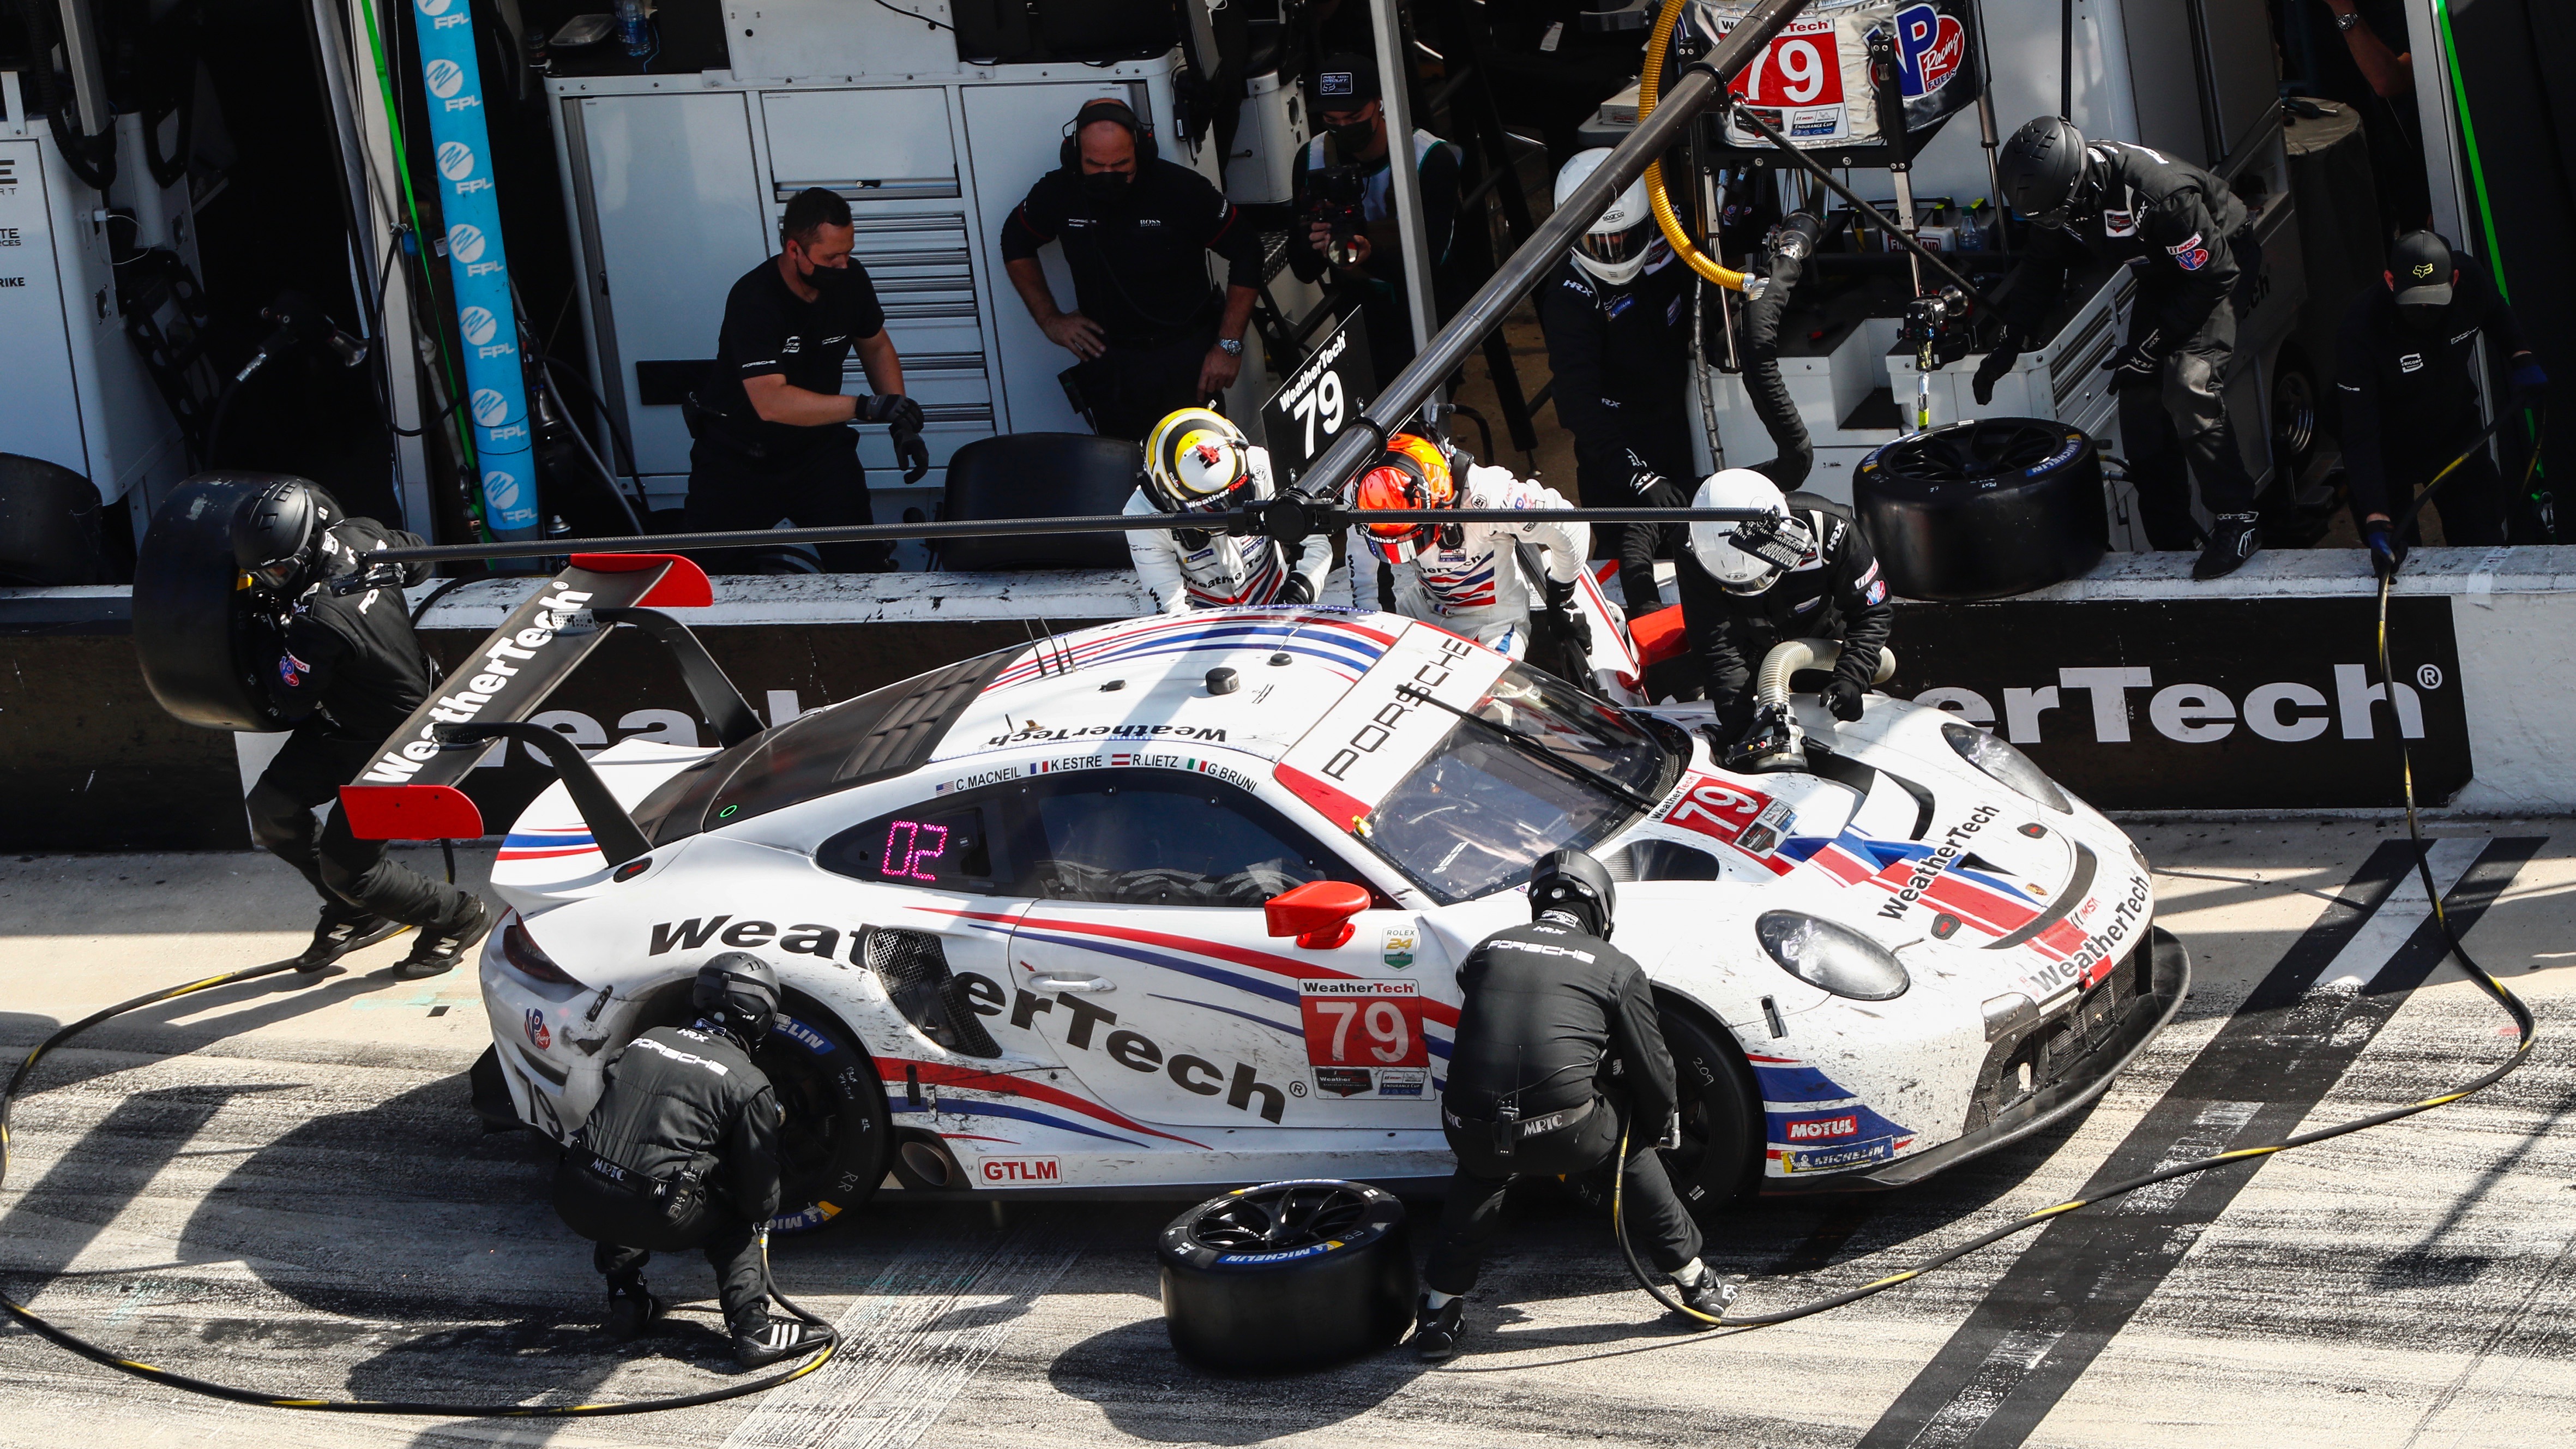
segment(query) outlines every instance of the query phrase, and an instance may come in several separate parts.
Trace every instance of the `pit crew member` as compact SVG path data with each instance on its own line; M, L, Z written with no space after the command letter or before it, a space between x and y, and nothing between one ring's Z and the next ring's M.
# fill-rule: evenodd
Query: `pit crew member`
M2393 537L2393 516L2483 429L2475 367L2482 333L2505 353L2517 404L2546 384L2546 374L2521 338L2511 311L2478 258L2454 250L2434 232L2415 230L2393 243L2382 291L2360 293L2348 309L2340 332L2337 385L2349 504L2377 570L2391 574L2414 536ZM2455 545L2500 545L2507 541L2504 486L2486 447L2481 444L2442 486L2437 502L2446 541Z
M1705 671L1706 687L1723 737L1734 740L1761 733L1767 722L1755 719L1755 672L1767 651L1785 638L1823 638L1844 646L1819 700L1838 720L1857 721L1893 624L1889 592L1869 542L1846 508L1813 494L1783 495L1771 480L1753 469L1728 469L1707 478L1692 501L1692 507L1763 509L1766 519L1744 523L1693 523L1677 577L1688 646Z
M403 593L391 583L341 591L362 555L378 548L423 546L421 537L361 517L329 522L327 502L300 479L271 483L233 522L232 542L244 584L276 619L284 647L266 684L272 701L295 727L247 795L246 808L256 842L304 874L324 903L312 940L296 964L301 973L324 974L339 957L414 926L420 934L395 974L411 979L444 973L490 928L489 909L473 894L430 879L389 858L384 841L355 838L336 797L429 694L436 672L412 627ZM425 581L430 566L413 564L404 582ZM328 819L317 831L313 809L330 803Z
M1578 577L1591 543L1587 524L1534 520L1524 523L1367 523L1354 526L1348 550L1355 574L1367 559L1379 562L1378 590L1381 607L1446 628L1516 659L1530 656L1534 631L1548 636L1540 643L1587 654L1591 644L1589 621L1574 605ZM1515 479L1505 469L1469 464L1464 488L1455 481L1451 459L1437 442L1421 435L1399 433L1355 487L1353 507L1364 509L1535 509L1571 507L1561 495L1541 485ZM1535 581L1525 571L1520 544L1535 550L1540 566ZM1588 665L1563 677L1586 678Z
M1321 597L1331 564L1329 540L1315 539L1291 546L1261 535L1233 536L1217 531L1151 529L1126 534L1137 573L1162 614L1183 614L1194 608L1311 603ZM1254 446L1232 422L1205 408L1184 408L1161 419L1145 443L1145 479L1125 507L1126 514L1221 512L1272 498L1275 492L1267 450Z
M2196 536L2185 457L2213 521L2192 576L2205 580L2232 573L2261 546L2253 482L2236 444L2223 390L2236 339L2239 291L2249 291L2261 268L2247 208L2212 174L2143 146L2106 140L2089 143L2067 120L2046 116L2027 123L2005 144L1997 165L2006 201L2031 224L2030 259L2019 268L2006 301L2004 341L1979 365L1972 383L1977 402L1983 406L2059 300L2068 267L2087 251L2108 261L2143 261L2127 339L2109 361L2145 530L2158 550L2186 549Z
M607 1333L617 1341L633 1340L662 1316L667 1305L648 1291L643 1273L652 1252L700 1248L717 1275L721 1303L739 1364L748 1369L802 1354L824 1341L820 1330L795 1320L770 1318L761 1243L763 1227L778 1207L780 1109L771 1084L749 1054L775 1021L780 991L775 970L750 952L726 952L703 964L692 986L693 1025L649 1028L610 1058L603 1093L564 1153L553 1184L553 1203L567 1227L598 1244L593 1259L608 1284Z
M1686 394L1693 275L1676 261L1655 224L1642 180L1630 184L1543 282L1536 296L1561 420L1574 436L1579 493L1592 506L1682 507L1693 464ZM1683 531L1677 525L1625 525L1619 547L1621 585L1631 617L1662 606L1654 578L1654 559L1673 557ZM1578 152L1560 171L1554 184L1558 205L1612 153L1605 148Z
M1623 1209L1648 1258L1676 1282L1688 1307L1715 1318L1741 1286L1710 1271L1700 1260L1701 1237L1654 1147L1681 1143L1675 1072L1645 975L1636 962L1610 944L1616 892L1606 867L1580 850L1557 850L1537 860L1529 878L1532 923L1499 931L1480 944L1458 969L1463 998L1443 1103L1443 1125L1457 1163L1426 1272L1413 1343L1424 1360L1454 1355L1463 1328L1463 1296L1472 1288L1509 1184L1515 1176L1581 1174L1613 1156L1629 1130Z

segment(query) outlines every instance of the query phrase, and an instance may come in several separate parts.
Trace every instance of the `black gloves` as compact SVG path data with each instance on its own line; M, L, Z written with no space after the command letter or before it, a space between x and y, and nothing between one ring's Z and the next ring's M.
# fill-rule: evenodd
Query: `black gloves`
M914 484L925 476L930 466L929 451L920 436L925 420L921 407L907 396L900 394L876 394L863 399L857 410L857 421L887 424L897 456L905 465L904 480Z
M1578 650L1588 658L1593 644L1589 618L1573 606L1577 586L1574 580L1560 581L1550 578L1545 581L1545 608L1553 616Z
M1631 486L1638 499L1638 506L1663 508L1668 507L1678 508L1690 506L1690 497L1679 487L1659 473L1651 469L1640 468L1631 475Z
M2103 370L2113 373L2112 388L2116 390L2154 379L2164 359L2160 345L2161 329L2152 329L2122 347L2104 363Z
M1832 677L1819 693L1819 701L1836 719L1846 722L1856 722L1862 718L1864 687L1857 682L1839 674Z
M1313 602L1314 592L1312 584L1306 575L1292 571L1282 584L1278 602L1290 605L1302 605Z
M2538 396L2547 385L2548 379L2545 371L2530 353L2516 354L2511 363L2510 380L2513 394L2527 403Z
M2007 333L1996 348L1980 363L1973 377L1973 395L1980 406L1991 405L1996 382L2007 375L2019 358L2021 350L2012 334Z

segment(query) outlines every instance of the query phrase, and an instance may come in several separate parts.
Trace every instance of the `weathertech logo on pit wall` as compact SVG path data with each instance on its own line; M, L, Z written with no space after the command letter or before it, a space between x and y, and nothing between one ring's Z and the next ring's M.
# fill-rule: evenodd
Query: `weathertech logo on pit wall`
M978 1166L978 1174L986 1184L1006 1186L1053 1184L1060 1181L1059 1160L1053 1157L1034 1158L982 1158Z

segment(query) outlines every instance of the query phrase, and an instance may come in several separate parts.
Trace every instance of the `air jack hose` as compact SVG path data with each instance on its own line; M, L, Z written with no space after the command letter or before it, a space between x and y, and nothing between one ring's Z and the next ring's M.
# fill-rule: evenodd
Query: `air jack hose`
M1843 646L1837 641L1813 638L1795 638L1782 641L1768 649L1757 671L1755 685L1756 707L1784 708L1789 704L1791 677L1801 670L1831 670L1839 659ZM1896 666L1893 651L1881 646L1879 662L1869 682L1881 685L1893 676Z
M1746 274L1728 269L1699 250L1683 226L1665 188L1660 157L1648 165L1644 173L1645 188L1656 223L1676 255L1700 277L1739 293L1746 290ZM1641 124L1653 111L1659 92L1663 60L1686 0L1665 0L1648 38L1644 68L1639 80L1638 119Z
M390 1400L346 1400L280 1396L269 1391L222 1384L123 1358L53 1325L19 1302L0 1293L0 1311L41 1337L81 1357L145 1381L216 1399L262 1407L334 1413L474 1418L598 1418L694 1407L748 1396L803 1378L832 1359L841 1343L836 1329L779 1292L769 1272L766 1231L761 1237L763 1281L769 1297L793 1317L825 1331L824 1344L806 1361L783 1372L694 1394L623 1402L550 1405L448 1403ZM5 1182L8 1159L10 1114L34 1067L46 1053L113 1017L161 1002L290 970L298 963L290 959L228 973L157 991L108 1007L60 1029L31 1050L0 1094L0 1182Z
M1910 1281L2017 1234L2084 1207L2105 1202L2147 1186L2381 1126L2465 1099L2495 1084L2529 1060L2537 1026L2529 1006L2470 957L2448 917L2429 863L2429 847L2422 834L2415 796L2410 749L2401 730L2397 736L2404 814L2416 857L2416 873L2447 946L2468 977L2511 1016L2520 1040L2505 1061L2456 1089L2409 1104L2285 1138L2278 1143L2220 1153L2111 1184L2091 1195L2036 1210L1900 1271L1853 1289L1773 1312L1710 1316L1668 1298L1635 1256L1624 1222L1624 1176L1629 1142L1624 1127L1618 1149L1612 1201L1614 1234L1637 1284L1667 1310L1716 1326L1750 1328L1791 1322L1841 1307ZM2398 530L2411 523L2426 501L2480 448L2512 412L2506 411L2428 483L2408 508ZM2384 685L2395 681L2388 650L2388 609L2393 576L2382 576L2378 583L2376 648Z

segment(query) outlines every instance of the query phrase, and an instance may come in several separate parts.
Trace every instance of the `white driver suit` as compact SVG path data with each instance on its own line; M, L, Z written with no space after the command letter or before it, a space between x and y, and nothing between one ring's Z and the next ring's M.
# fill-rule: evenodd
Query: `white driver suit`
M1313 538L1298 546L1284 545L1263 535L1236 537L1218 531L1205 535L1203 544L1193 549L1177 532L1157 529L1126 533L1135 570L1162 614L1184 614L1193 609L1278 603L1283 586L1292 573L1306 578L1310 601L1348 604L1348 598L1326 601L1324 593L1332 561L1328 538ZM1267 451L1258 447L1248 449L1246 459L1252 478L1251 497L1255 502L1275 496ZM1122 512L1129 515L1153 514L1160 511L1139 487Z
M1523 523L1467 523L1456 525L1458 546L1445 547L1437 531L1408 564L1393 569L1393 611L1433 623L1517 659L1527 652L1529 616L1545 599L1540 581L1525 577L1517 547L1525 543L1538 550L1547 580L1570 584L1576 580L1590 549L1590 530L1585 523L1533 520ZM1567 498L1540 484L1518 480L1502 468L1477 465L1467 468L1457 506L1467 509L1552 509L1573 507ZM1350 556L1364 564L1375 560L1355 528L1349 547Z

